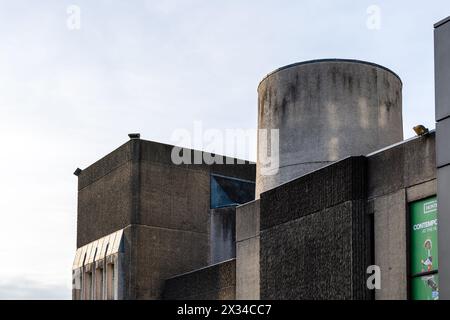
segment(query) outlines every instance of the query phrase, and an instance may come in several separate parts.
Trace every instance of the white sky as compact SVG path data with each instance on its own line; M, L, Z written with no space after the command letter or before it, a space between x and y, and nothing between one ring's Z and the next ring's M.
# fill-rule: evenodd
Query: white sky
M412 126L421 123L434 129L433 44L433 23L450 14L450 1L351 1L345 0L245 1L241 0L125 1L0 0L0 144L2 148L0 169L0 298L70 298L71 264L75 250L77 179L72 174L76 167L84 168L128 140L127 132L140 132L144 139L170 143L173 130L180 128L192 130L195 121L200 121L205 129L256 128L256 87L264 75L278 67L298 61L325 58L351 58L375 62L390 68L401 76L404 84L403 99L405 138L413 135ZM66 25L68 16L66 9L72 3L81 8L81 30L69 30ZM381 10L381 27L378 31L367 28L367 7L377 5Z

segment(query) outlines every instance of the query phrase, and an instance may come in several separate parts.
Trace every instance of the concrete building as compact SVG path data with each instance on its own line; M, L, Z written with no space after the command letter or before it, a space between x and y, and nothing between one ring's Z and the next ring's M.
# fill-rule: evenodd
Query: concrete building
M437 155L438 195L438 204L440 227L443 230L450 228L450 199L449 195L450 185L450 143L448 138L450 135L450 92L448 88L450 81L450 17L449 17L435 24L435 76L436 108L435 112L436 116L437 143L436 147ZM441 263L441 280L443 283L450 284L450 249L446 246L439 246L439 252ZM450 236L448 232L439 232L439 243L448 243L450 240ZM446 285L442 291L442 298L450 300L450 285Z
M172 146L134 138L84 170L78 172L78 197L77 250L73 268L73 298L78 299L157 299L163 298L164 284L166 279L204 267L218 261L224 261L234 258L234 220L234 210L237 204L246 202L254 198L255 165L248 162L222 165L190 164L175 165L172 161ZM204 158L204 153L191 150L183 150L192 160Z
M410 204L415 201L432 197L436 194L436 173L435 169L434 132L365 156L350 157L291 181L262 194L259 203L260 210L252 214L259 214L260 282L237 281L238 297L246 298L239 292L260 292L260 299L371 299L375 293L375 299L408 299L411 281L408 236L410 231L409 218ZM369 276L366 272L369 265L378 265L381 270L381 289L373 291L367 290L366 281ZM238 260L247 261L238 253ZM238 277L246 277L238 271Z
M403 140L402 109L402 82L396 74L382 66L361 61L336 59L303 62L286 66L267 75L261 82L258 88L258 129L279 130L279 165L270 170L270 159L266 159L268 142L260 135L257 172L257 195L290 180L348 156L365 154Z
M274 175L261 175L263 165L268 163L264 153L258 153L256 193L261 198L237 208L237 246L237 299L373 299L373 291L367 290L367 266L376 265L381 268L381 289L376 291L375 297L382 299L407 299L409 290L408 203L436 195L435 134L433 133L402 142L401 82L397 75L383 67L366 62L345 60L318 60L287 66L269 74L259 86L259 128L272 128L280 130L279 169ZM258 146L262 150L267 140L261 139Z
M448 103L446 85L437 85L437 93L444 96L436 102L444 106L436 132L417 126L417 136L404 141L402 127L402 83L397 75L384 67L363 61L330 59L298 63L281 68L269 74L258 86L258 160L256 165L235 159L211 165L193 160L216 156L187 149L189 163L177 164L173 161L174 147L133 137L130 141L84 170L78 170L78 214L77 249L73 269L73 299L438 299L442 286L443 298L450 298L450 276L438 266L450 264L448 248L437 244L448 240L443 230L450 227L450 208L447 204L450 178L447 174L448 132L445 125ZM447 19L437 25L437 63L441 71L437 73L437 79L447 79L450 68L450 33Z

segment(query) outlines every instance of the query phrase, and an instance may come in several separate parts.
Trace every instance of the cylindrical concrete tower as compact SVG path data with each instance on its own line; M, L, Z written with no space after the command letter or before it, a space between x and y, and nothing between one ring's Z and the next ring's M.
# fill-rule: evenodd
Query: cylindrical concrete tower
M269 74L263 79L258 88L258 129L268 129L267 131L260 130L258 137L258 152L256 194L257 198L263 192L340 159L354 155L365 155L376 150L403 140L402 115L402 82L396 74L388 69L372 63L352 60L328 59L293 64L283 67ZM277 147L277 133L279 143Z

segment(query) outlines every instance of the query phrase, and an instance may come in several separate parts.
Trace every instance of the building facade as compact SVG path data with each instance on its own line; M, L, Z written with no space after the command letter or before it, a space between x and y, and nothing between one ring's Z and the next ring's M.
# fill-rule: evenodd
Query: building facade
M402 82L395 73L382 66L362 61L335 59L309 61L283 67L266 76L258 87L258 160L256 164L236 159L203 162L197 159L216 159L216 155L184 149L185 161L179 164L173 157L179 148L133 137L130 141L84 170L78 170L78 204L77 249L72 271L74 299L287 299L409 299L432 300L449 297L450 284L447 266L450 262L450 252L445 245L450 222L448 159L448 84L450 65L450 18L436 24L437 130L431 132L419 125L416 137L403 141L402 104Z
M223 165L189 164L177 165L172 162L173 146L137 139L131 140L78 174L78 200L77 245L76 257L73 266L73 298L81 299L162 299L166 279L204 267L216 262L234 258L234 211L237 204L246 202L254 198L254 186L255 164L226 158ZM193 163L197 157L202 160L207 153L184 149L185 154L190 154ZM213 240L219 237L220 243Z

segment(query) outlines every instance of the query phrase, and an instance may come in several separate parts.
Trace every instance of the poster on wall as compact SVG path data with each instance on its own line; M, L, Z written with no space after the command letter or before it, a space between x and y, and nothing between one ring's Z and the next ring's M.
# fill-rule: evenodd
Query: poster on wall
M412 299L417 300L439 300L439 279L438 274L432 274L426 276L416 277L412 279L411 286L411 293Z
M414 276L426 272L430 272L438 269L438 254L437 241L438 237L437 232L437 202L436 197L435 197L415 202L411 204L411 274Z
M438 269L438 232L437 203L436 197L426 199L414 202L410 206L410 217L411 227L410 231L411 259L411 276L413 277L411 281L411 291L413 299L428 300L437 300L439 295L438 282L438 277L437 273Z

